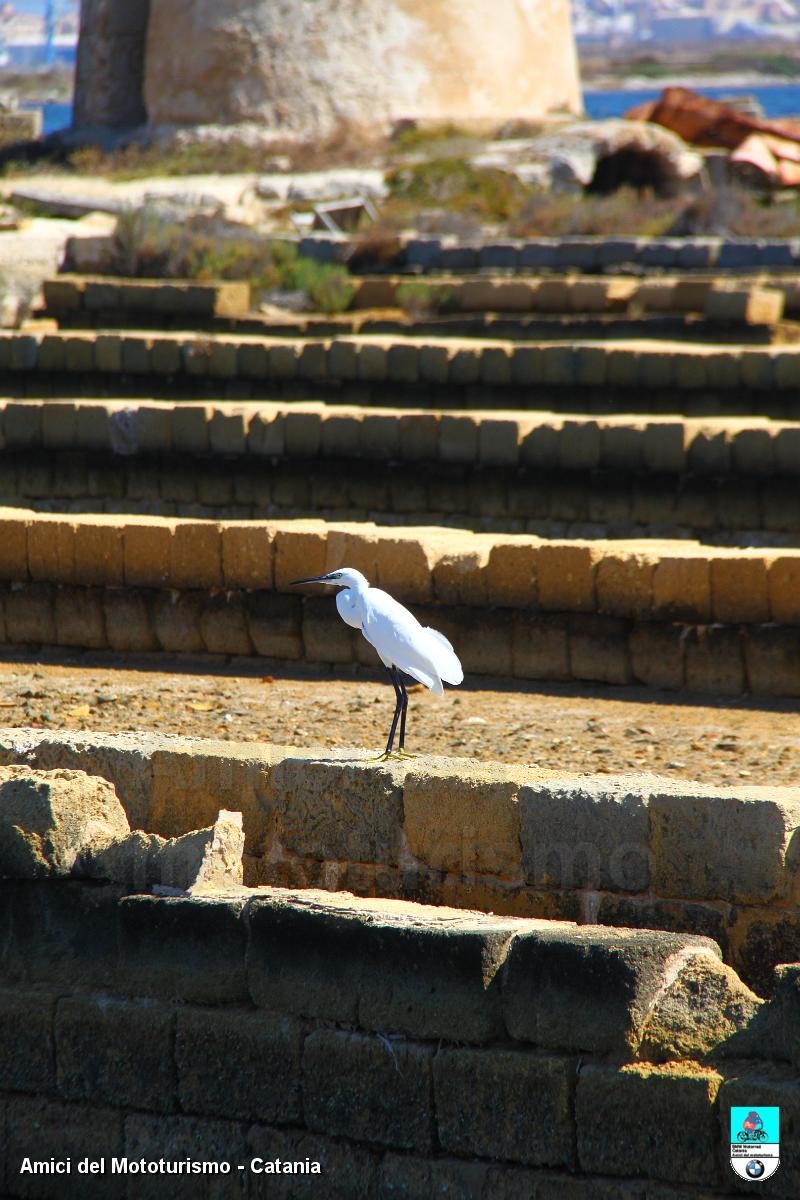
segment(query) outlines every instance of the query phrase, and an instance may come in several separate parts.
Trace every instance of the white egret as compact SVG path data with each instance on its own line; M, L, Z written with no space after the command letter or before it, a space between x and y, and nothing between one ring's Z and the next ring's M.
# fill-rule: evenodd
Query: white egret
M443 695L443 681L456 686L463 681L463 670L452 646L445 636L436 630L422 626L409 610L383 590L371 587L363 574L353 568L343 568L315 578L293 581L294 584L320 583L342 589L336 596L337 611L347 624L360 630L365 638L375 649L384 665L388 668L396 696L396 705L383 758L391 757L399 720L398 756L407 756L404 749L408 696L400 672L404 672L439 696Z

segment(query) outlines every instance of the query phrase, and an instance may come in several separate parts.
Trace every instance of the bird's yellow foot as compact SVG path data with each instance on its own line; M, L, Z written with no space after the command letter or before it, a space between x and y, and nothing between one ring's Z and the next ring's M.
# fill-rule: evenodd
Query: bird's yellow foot
M396 752L396 757L402 759L414 759L418 756L413 753L408 752L403 749L401 749Z
M383 753L375 757L367 759L368 762L384 762L398 756L392 751L384 751Z

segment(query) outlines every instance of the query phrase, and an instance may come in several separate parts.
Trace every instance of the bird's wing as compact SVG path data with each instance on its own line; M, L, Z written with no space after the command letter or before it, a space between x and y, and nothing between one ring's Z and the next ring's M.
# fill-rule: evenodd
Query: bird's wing
M438 673L441 678L452 685L459 685L463 680L463 670L460 661L448 639L438 631L429 627L424 627L424 632L433 641L434 658Z
M447 640L435 631L422 627L418 621L405 607L381 590L371 588L367 591L364 622L361 627L365 637L375 648L384 662L392 663L440 696L443 692L441 679L457 683L463 678L460 664Z

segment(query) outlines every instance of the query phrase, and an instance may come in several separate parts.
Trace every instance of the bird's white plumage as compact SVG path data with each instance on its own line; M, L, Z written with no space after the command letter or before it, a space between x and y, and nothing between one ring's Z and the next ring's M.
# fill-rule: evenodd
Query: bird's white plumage
M355 569L344 568L331 574L330 582L341 588L336 598L338 613L347 624L360 629L386 666L395 666L439 695L443 694L443 681L455 685L462 683L463 672L459 659L447 638L437 630L422 626L413 614L385 591L371 587L365 577Z

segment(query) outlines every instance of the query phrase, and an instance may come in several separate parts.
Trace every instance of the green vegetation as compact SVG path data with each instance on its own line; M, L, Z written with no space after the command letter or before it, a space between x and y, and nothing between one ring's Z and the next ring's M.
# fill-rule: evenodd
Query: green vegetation
M458 307L455 302L453 290L448 285L427 283L421 280L400 283L397 287L395 293L397 304L408 313L414 316L419 316L457 311Z
M237 230L234 236L230 228L212 220L197 218L182 224L165 224L145 209L124 215L119 221L112 258L106 268L109 273L131 277L196 279L200 281L223 280L248 280L256 291L302 291L316 310L327 313L341 312L349 308L355 288L345 268L300 257L294 244L265 238Z
M445 207L453 211L488 221L507 220L518 214L531 193L514 174L495 168L477 168L465 159L445 157L399 167L387 175L391 203L399 202L401 208ZM385 206L384 211L389 212L389 206Z

